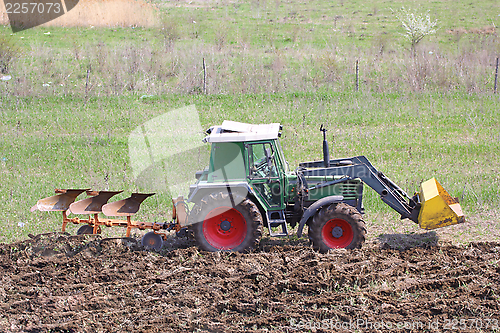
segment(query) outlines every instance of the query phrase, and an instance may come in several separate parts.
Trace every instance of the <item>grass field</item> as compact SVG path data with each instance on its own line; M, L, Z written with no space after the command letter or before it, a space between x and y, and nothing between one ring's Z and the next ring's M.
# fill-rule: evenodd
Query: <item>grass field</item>
M196 104L203 127L219 123L226 119L256 123L279 122L284 123L283 148L292 168L301 161L321 158L320 123L327 126L333 156L367 155L372 163L410 193L417 191L419 182L435 176L453 196L459 196L469 223L436 231L442 239L458 242L500 239L500 181L499 176L500 126L499 95L493 93L495 60L500 53L500 46L495 27L500 24L500 5L495 1L390 2L328 1L303 2L278 0L240 2L180 1L155 3L157 24L127 22L91 26L85 21L75 27L45 26L12 34L9 27L0 27L3 54L12 52L13 57L1 75L12 77L0 83L0 243L26 238L27 234L58 230L59 215L44 213L32 213L28 210L38 199L52 194L53 188L90 187L97 189L123 189L128 193L138 189L134 182L128 158L127 138L131 130L157 115L187 105ZM438 32L418 44L416 57L412 56L399 23L390 9L398 10L402 5L428 13L440 22ZM368 233L372 239L382 234L424 233L409 221L402 221L367 188L366 200ZM170 219L168 194L160 194L146 201L138 215L139 219L162 221ZM356 59L360 65L360 91L354 89ZM207 95L203 94L203 57L207 64Z

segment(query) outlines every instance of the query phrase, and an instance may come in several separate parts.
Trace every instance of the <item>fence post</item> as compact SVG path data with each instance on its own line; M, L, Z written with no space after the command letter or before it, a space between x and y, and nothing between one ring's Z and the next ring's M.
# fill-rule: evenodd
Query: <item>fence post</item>
M206 67L205 58L203 58L203 90L204 94L207 94L206 81Z
M496 60L495 78L494 81L494 93L497 93L497 89L498 75L499 61L499 57L497 57Z
M355 89L356 92L359 91L359 60L356 60L356 64L355 69L356 74Z
M88 65L86 80L85 89L85 93L86 97L87 97L89 89L90 79L91 68L91 64Z

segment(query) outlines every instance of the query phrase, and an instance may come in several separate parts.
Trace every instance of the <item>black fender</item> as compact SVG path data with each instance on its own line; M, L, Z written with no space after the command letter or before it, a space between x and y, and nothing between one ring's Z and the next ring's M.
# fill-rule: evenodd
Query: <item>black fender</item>
M297 236L300 238L302 235L302 233L304 226L311 217L322 207L326 205L330 205L330 204L343 202L344 198L343 196L329 196L321 199L315 202L305 210L301 219L299 222L299 226L297 232Z

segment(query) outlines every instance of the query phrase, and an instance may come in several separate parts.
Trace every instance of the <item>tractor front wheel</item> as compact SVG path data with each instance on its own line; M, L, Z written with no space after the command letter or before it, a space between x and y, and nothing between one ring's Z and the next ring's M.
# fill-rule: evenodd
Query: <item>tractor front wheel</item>
M198 203L193 208L190 218L198 222L191 227L193 231L195 240L199 248L206 251L228 251L247 252L256 248L260 241L262 234L262 217L255 203L248 199L233 193L231 198L227 193L219 192L207 195Z
M314 216L309 225L309 238L313 245L314 249L324 253L331 249L338 248L342 248L351 249L360 248L364 242L366 233L365 224L359 212L353 207L344 203L340 203L322 207Z

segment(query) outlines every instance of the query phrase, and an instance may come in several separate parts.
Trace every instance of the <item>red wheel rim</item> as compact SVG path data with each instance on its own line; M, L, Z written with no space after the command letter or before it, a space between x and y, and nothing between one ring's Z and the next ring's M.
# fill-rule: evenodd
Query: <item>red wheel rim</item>
M143 246L158 250L162 247L163 243L162 238L159 234L155 234L154 232L150 232L146 234L142 238L141 242Z
M229 250L233 249L242 243L246 236L247 232L247 228L246 221L241 213L237 210L233 208L225 206L221 206L210 211L206 216L203 222L203 235L210 245L217 249L224 250Z
M344 248L348 246L352 242L354 234L351 225L346 221L342 219L336 218L337 219L332 219L326 222L322 230L322 237L324 242L328 247L333 248Z
M155 247L159 242L158 241L155 237L151 237L146 241L147 245L151 247Z

